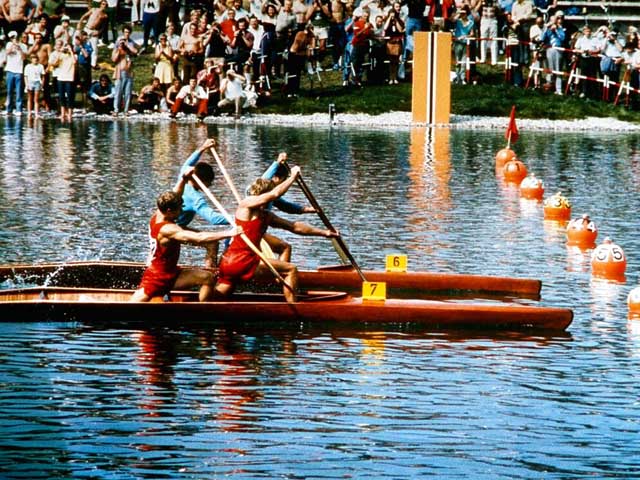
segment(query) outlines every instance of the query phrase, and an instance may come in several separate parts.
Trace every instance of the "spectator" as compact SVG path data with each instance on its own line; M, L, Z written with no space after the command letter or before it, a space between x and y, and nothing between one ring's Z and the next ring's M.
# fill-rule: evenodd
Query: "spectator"
M44 17L47 21L47 30L51 33L60 22L65 10L65 0L40 0L37 4L35 11L36 16ZM49 43L51 37L46 37L46 42Z
M219 24L213 23L207 36L204 40L203 43L205 47L205 56L208 58L213 58L216 63L223 62L226 55L226 49L230 42L230 38L223 34Z
M494 5L493 0L483 0L482 5L480 25L480 35L481 39L480 46L480 63L486 63L486 52L488 46L491 54L491 64L496 65L498 57L498 45L496 39L498 36L498 8Z
M115 44L117 37L117 20L118 0L107 0L107 7L105 11L107 19L102 29L102 41L103 45L109 45L109 48L113 48ZM111 31L112 37L112 43L109 42L109 31Z
M254 44L254 36L248 30L248 22L246 18L238 20L237 29L234 36L231 41L230 46L234 53L227 59L227 63L231 64L236 69L241 72L250 58L250 53Z
M302 71L307 60L312 57L315 46L315 42L314 29L313 25L309 23L304 30L299 32L295 35L293 43L289 50L287 72L287 91L289 96L297 96L300 86L300 82Z
M93 50L91 45L88 40L86 31L82 30L76 36L74 42L74 53L77 60L77 70L76 70L78 82L83 96L83 105L86 109L86 95L91 85L92 77L92 71L91 67L92 55Z
M78 23L78 31L82 31L84 25L84 29L89 37L91 45L90 67L97 69L98 55L98 41L102 33L103 29L107 27L108 17L106 12L107 6L107 0L101 0L99 6L91 8L81 17Z
M31 21L36 10L29 0L11 0L9 1L2 1L0 5L3 15L7 22L6 29L13 31L20 35L24 32L27 26Z
M541 42L546 49L548 68L552 71L547 78L549 82L555 78L555 94L562 95L562 75L559 73L563 66L563 51L565 43L566 31L563 26L564 14L562 11L558 11L552 20L546 25L542 35Z
M617 37L617 32L613 31L608 33L605 43L602 48L602 57L600 61L600 69L603 76L609 77L609 80L617 83L619 81L620 67L623 61L623 55L622 57L623 48Z
M250 54L250 59L249 63L244 70L248 85L252 85L252 80L257 80L261 74L261 66L266 59L261 55L261 47L264 35L264 30L257 17L252 15L249 19L249 25L246 31L254 38Z
M57 81L59 104L60 102L60 120L64 120L71 121L72 117L75 95L75 69L76 59L71 45L64 45L59 39L56 43L55 48L50 57L50 64L57 69L55 73Z
M590 25L585 25L582 30L582 34L577 40L574 47L579 58L579 66L581 75L588 77L585 79L581 79L581 90L580 97L596 98L597 86L596 78L598 73L599 65L600 44L598 40L592 36L592 31Z
M47 25L47 17L41 16L36 18L36 21L28 25L25 31L28 36L27 45L34 45L36 35L40 34L46 43L48 43L50 39L49 31Z
M90 88L88 95L92 103L94 111L98 114L107 114L111 112L113 105L114 92L112 83L108 75L105 74L101 74L98 81L93 83Z
M128 24L123 27L123 36L118 39L112 54L112 60L115 65L115 80L116 78L114 97L114 108L113 113L116 117L122 108L125 115L128 115L134 76L132 67L134 58L138 52L136 45L130 37L132 29Z
M182 87L181 81L180 81L179 77L175 77L171 86L167 90L165 96L168 109L172 110L176 100L178 94Z
M304 30L307 24L306 20L306 16L308 8L307 4L306 4L305 0L294 0L293 6L292 8L293 12L296 17L296 33Z
M165 97L161 87L161 82L157 77L153 77L151 83L145 86L140 90L138 98L138 109L140 113L147 111L156 111L160 109L161 104Z
M220 100L220 77L222 70L222 64L216 62L212 59L207 59L205 62L205 68L198 73L197 82L205 91L207 93L208 105L207 113L217 115L218 111L217 105Z
M380 85L385 83L386 69L385 61L387 56L386 51L386 44L384 23L384 19L382 15L378 15L375 19L372 31L369 54L370 58L370 64L368 76L368 84L375 85Z
M236 73L230 68L226 73L226 77L221 81L220 90L221 101L217 104L219 108L223 108L229 105L235 105L235 118L239 119L241 115L243 106L244 106L247 99L247 93L243 90L243 85L246 81L244 77Z
M191 21L188 26L188 32L181 36L178 46L178 51L180 55L182 68L182 77L183 81L186 79L195 78L198 72L202 67L204 58L204 48L202 42L197 33L197 22Z
M384 36L387 37L386 48L387 57L389 61L389 84L398 84L398 71L402 49L405 28L404 23L400 17L400 2L394 2L393 7L390 11L384 26ZM474 25L471 21L471 27Z
M274 65L270 73L272 77L279 77L281 73L281 68L283 64L283 59L281 53L286 51L290 47L296 28L296 16L293 11L293 0L285 0L283 6L278 13L276 25L276 41L275 48L276 54L274 58ZM337 40L333 42L334 46L334 55L341 56L344 47L344 43L340 44ZM342 33L344 36L344 23L342 23ZM334 19L336 18L334 14Z
M514 20L512 13L507 13L505 17L505 24L503 28L502 36L506 38L508 55L510 60L510 68L508 71L511 83L515 86L520 87L523 85L523 65L525 62L525 57L524 52L527 48L519 41L522 37L522 26L518 21Z
M454 83L466 84L466 65L468 58L469 45L466 40L473 38L474 22L470 14L472 9L467 5L463 5L457 12L455 16L454 43L454 51L456 62L456 75Z
M188 84L182 87L176 96L175 101L171 109L171 118L175 118L179 112L187 114L196 113L197 117L201 120L207 115L208 105L208 96L204 89L197 84L196 78L190 78Z
M45 110L49 111L51 103L50 81L49 68L49 57L52 51L51 44L43 42L42 34L37 34L35 38L35 43L28 50L28 55L34 54L38 57L38 62L43 66L44 74L40 96L40 97L44 102Z
M306 14L305 21L310 22L314 25L314 33L316 40L318 51L317 55L318 61L321 61L323 55L326 49L327 40L329 35L330 22L332 18L330 8L330 0L312 0L311 4L308 7Z
M141 53L147 48L151 33L153 30L153 46L155 47L159 42L159 37L160 33L158 24L160 8L160 0L142 0L143 43Z
M70 26L70 18L66 15L61 16L61 24L56 26L54 30L54 44L58 39L62 40L64 46L65 45L70 44L74 36L75 30L74 28Z
M38 58L36 54L32 54L30 57L30 63L24 68L24 79L26 84L27 100L27 115L32 117L32 111L35 112L35 117L39 118L39 96L42 89L44 78L44 69L42 65L38 63Z
M364 9L360 17L356 17L351 25L353 31L352 48L352 55L353 67L355 71L355 77L354 81L356 86L361 86L362 77L364 72L363 66L367 54L369 50L370 39L373 37L373 31L371 23L369 21L369 12Z
M177 60L177 56L167 41L167 35L164 33L159 36L159 42L155 48L155 55L156 65L154 71L154 77L158 78L164 91L167 89L172 82L174 77L174 65Z
M5 68L6 74L6 113L11 115L15 101L16 116L21 116L22 112L23 77L24 59L26 58L27 46L18 40L18 33L15 31L10 31L8 35L8 43L6 49L6 64Z

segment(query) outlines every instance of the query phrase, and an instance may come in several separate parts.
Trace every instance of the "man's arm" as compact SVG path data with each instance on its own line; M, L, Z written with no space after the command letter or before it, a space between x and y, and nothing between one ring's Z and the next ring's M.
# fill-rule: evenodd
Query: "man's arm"
M186 230L175 224L165 224L160 230L160 244L164 241L173 240L178 242L201 246L238 235L242 232L242 228L234 227L228 230L216 232L198 232L191 230Z
M187 202L189 202L191 207L196 214L212 225L227 225L229 224L225 217L210 206L202 193L193 191L193 196L188 194Z
M211 148L215 147L216 143L214 139L207 139L198 149L193 152L183 164L180 170L180 174L181 176L185 173L188 168L196 165L200 159L202 153L210 149Z
M318 236L330 238L333 237L339 237L339 233L326 229L319 229L303 222L295 221L297 222L291 222L280 217L270 212L269 225L275 228L283 229L302 236Z
M286 193L286 192L295 181L300 172L299 167L295 166L291 170L290 176L282 183L270 191L257 196L249 196L242 200L239 206L245 208L255 208L269 203L274 201Z

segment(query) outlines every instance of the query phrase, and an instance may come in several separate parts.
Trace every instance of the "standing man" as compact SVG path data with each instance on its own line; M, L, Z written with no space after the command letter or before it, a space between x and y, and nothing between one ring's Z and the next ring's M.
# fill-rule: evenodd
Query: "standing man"
M107 0L101 0L99 7L90 8L80 19L78 25L78 30L81 31L83 30L82 26L84 25L84 29L89 36L92 51L90 61L91 67L97 70L98 52L98 41L103 31L107 27L108 17L106 12L107 6Z
M2 8L2 12L8 24L6 28L16 32L19 35L23 33L27 26L31 21L36 10L29 0L8 0L0 2L0 7Z
M10 31L8 35L9 40L6 49L6 64L5 68L6 76L6 114L11 115L15 101L16 116L21 116L22 112L23 90L24 92L23 78L24 60L27 54L27 46L19 41L17 31Z
M548 67L551 71L548 77L549 82L555 77L555 95L562 95L562 76L561 71L563 64L564 48L566 36L566 31L563 25L564 15L563 11L558 11L552 20L546 26L541 38L542 45L547 48L547 59Z
M92 61L93 48L87 37L87 33L85 30L81 30L76 36L74 40L74 51L77 61L77 70L78 84L80 85L83 102L83 108L86 108L86 99L87 93L91 85L92 77L91 63Z
M183 175L173 191L166 191L157 198L157 209L149 224L149 237L151 249L148 261L148 266L143 275L139 289L135 291L131 298L131 302L146 302L155 296L162 296L169 293L173 289L186 289L196 286L200 286L199 301L205 301L211 298L214 278L212 272L202 269L178 267L181 243L204 246L222 239L232 237L240 233L240 229L234 228L230 230L221 232L197 232L184 229L175 223L181 212L182 194L190 172Z
M123 27L123 36L118 39L112 54L112 60L115 65L115 78L114 109L113 113L115 117L118 115L122 106L124 114L128 115L133 85L133 71L132 66L133 58L137 55L138 51L135 43L130 37L132 29L128 24Z

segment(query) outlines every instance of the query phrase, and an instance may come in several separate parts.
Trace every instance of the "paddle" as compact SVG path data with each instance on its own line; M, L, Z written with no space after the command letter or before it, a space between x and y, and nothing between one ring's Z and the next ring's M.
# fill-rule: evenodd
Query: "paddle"
M326 215L304 180L301 174L299 174L296 180L299 186L314 209L326 227L328 229L334 232L337 232ZM345 263L348 261L356 271L363 282L367 281L362 271L358 265L355 259L350 252L341 235L337 237L332 237L331 240L336 251L341 258ZM286 168L290 171L289 165L285 163Z
M254 245L252 241L247 236L245 233L241 233L240 236L254 253L261 259L273 274L277 281L283 285L291 292L295 295L296 293L293 288L289 285L264 255L258 247ZM218 209L230 225L235 225L233 219L229 214L224 207L202 181L193 173L191 177L207 197Z
M231 178L226 168L223 164L214 146L210 147L210 151L215 159L218 166L224 177L226 182L235 198L239 205L241 199L240 195ZM276 256L267 242L263 239L260 244L260 248L268 258L276 258Z

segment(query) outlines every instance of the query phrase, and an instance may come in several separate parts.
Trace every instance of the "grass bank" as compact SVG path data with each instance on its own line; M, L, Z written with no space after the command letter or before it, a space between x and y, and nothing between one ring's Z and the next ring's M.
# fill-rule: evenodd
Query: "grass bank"
M504 83L502 72L496 68L479 66L482 82L478 85L452 85L452 101L451 110L452 114L482 116L508 116L512 105L516 105L519 118L562 120L581 119L588 117L609 117L640 124L640 111L633 111L623 106L569 96L558 96L538 90L516 88ZM341 73L328 70L321 73L322 82L315 76L303 75L300 96L296 98L288 98L281 92L282 80L273 80L271 97L262 99L255 112L277 114L307 114L327 112L330 104L334 104L337 113L359 113L378 114L390 111L411 111L411 83L407 82L396 85L364 86L363 88L343 87ZM153 55L148 48L146 53L135 59L135 74L134 91L139 91L141 87L150 81L153 73ZM100 61L100 71L94 72L94 79L102 72L111 74L110 62ZM101 47L100 58L107 61L110 57L110 50Z

